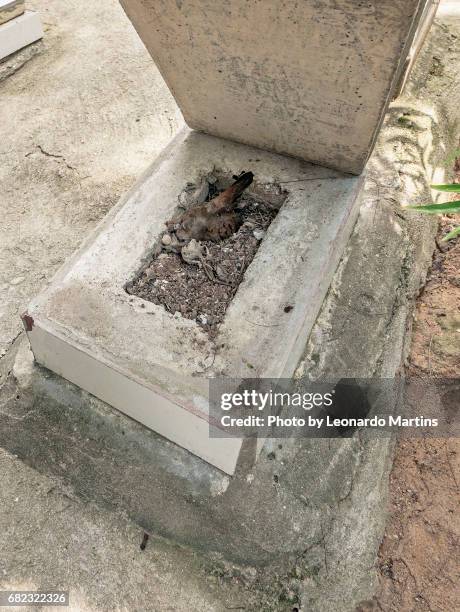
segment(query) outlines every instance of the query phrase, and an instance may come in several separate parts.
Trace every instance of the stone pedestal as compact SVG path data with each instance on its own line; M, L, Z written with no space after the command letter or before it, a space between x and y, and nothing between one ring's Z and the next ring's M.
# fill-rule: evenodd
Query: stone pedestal
M185 128L161 155L88 241L40 296L32 301L23 319L36 360L40 363L229 474L234 473L242 442L239 438L210 438L208 412L209 378L222 376L233 378L289 378L293 375L357 215L362 179L192 131ZM197 323L126 292L125 288L148 257L176 209L179 195L188 183L217 170L229 175L246 168L254 170L255 182L250 189L269 189L275 177L286 191L286 198L279 213L270 226L227 311L216 338L210 338Z
M267 2L238 0L120 0L123 6L170 88L189 126L197 130L356 174L361 172L372 149L375 138L405 60L426 0L315 0Z

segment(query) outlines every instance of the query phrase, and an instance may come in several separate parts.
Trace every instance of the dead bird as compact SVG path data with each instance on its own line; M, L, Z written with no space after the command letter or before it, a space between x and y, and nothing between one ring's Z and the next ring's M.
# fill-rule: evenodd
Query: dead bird
M167 225L169 231L174 231L179 241L184 242L194 239L199 241L204 240L218 241L227 238L238 229L242 221L240 215L233 211L236 200L252 182L254 177L252 172L245 172L229 187L208 202L188 210L174 220L170 221Z

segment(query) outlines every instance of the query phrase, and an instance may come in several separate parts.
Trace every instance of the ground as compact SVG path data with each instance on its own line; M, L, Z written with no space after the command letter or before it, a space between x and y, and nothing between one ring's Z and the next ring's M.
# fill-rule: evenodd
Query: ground
M390 478L390 513L385 535L379 554L380 589L376 599L382 611L436 611L455 610L460 608L459 580L460 552L459 544L460 524L458 509L460 505L460 441L457 437L436 440L404 439L397 444L393 469ZM425 287L417 303L414 332L407 370L408 375L417 377L458 378L460 358L460 243L458 240L441 246L434 254L432 269ZM452 228L452 224L460 219L458 214L455 218L444 218L440 224L439 238ZM459 165L457 161L453 178L460 179Z
M0 567L0 584L2 590L37 590L51 587L57 590L69 590L71 594L71 610L82 612L125 610L186 611L219 611L241 602L231 585L220 583L210 571L200 566L190 552L179 547L174 547L159 538L150 538L144 551L139 548L144 534L139 527L118 513L112 513L82 501L63 490L59 483L39 474L0 449L1 494Z
M40 10L46 28L44 41L0 66L2 222L0 248L0 291L7 299L0 303L0 385L7 379L0 403L0 414L26 383L21 360L15 362L16 350L23 347L19 314L32 296L45 286L58 268L182 125L182 118L153 63L115 0L81 3L76 0L30 0L29 5ZM255 580L255 569L222 571L185 547L151 536L144 551L139 548L144 531L132 518L78 496L51 474L87 467L86 478L103 498L107 486L92 440L79 439L77 429L68 431L61 465L52 465L55 457L45 444L53 432L38 428L46 470L36 470L14 456L16 440L0 440L11 452L1 451L0 580L1 588L51 586L72 589L74 610L184 610L269 609L252 601L253 591L238 588ZM308 364L338 366L343 355L351 372L387 371L390 352L400 353L412 299L424 277L422 262L431 257L430 231L420 224L420 239L412 249L417 227L400 211L400 200L437 168L437 159L450 153L437 150L450 140L438 131L455 131L459 82L455 78L460 22L443 19L434 30L405 98L394 103L384 130L384 139L371 160L367 200L337 279L346 279L338 292L334 283L329 302L338 302L332 322L320 327L328 312L327 304L314 334ZM436 442L405 441L399 444L391 480L390 519L380 553L381 590L374 601L385 610L432 610L438 612L457 608L454 547L459 534L454 522L454 493L458 482L458 448L453 440ZM434 375L458 375L452 321L458 304L447 290L439 297L437 287L458 286L458 244L445 256L437 253L430 282L419 303L410 368ZM349 519L305 551L308 563L317 552L323 594L328 588L331 602L321 610L339 610L344 586L331 577L335 569L365 577L375 565L361 550L362 538L347 537L382 519L382 498L377 497L369 508L358 484L337 483L338 505L350 508ZM290 576L280 582L277 610L295 609L300 585L304 602L316 590L314 573L304 574L302 555ZM295 482L296 466L284 466L281 452L266 461L279 481L271 486L282 494L284 481ZM7 412L6 421L18 420L25 433L41 415ZM102 459L114 462L116 449L106 445ZM377 254L363 263L354 259L360 252ZM333 548L342 548L341 531L347 531L342 559ZM199 512L199 504L190 503L188 513ZM411 105L411 92L423 97ZM374 347L370 364L366 342ZM440 112L432 113L433 99Z

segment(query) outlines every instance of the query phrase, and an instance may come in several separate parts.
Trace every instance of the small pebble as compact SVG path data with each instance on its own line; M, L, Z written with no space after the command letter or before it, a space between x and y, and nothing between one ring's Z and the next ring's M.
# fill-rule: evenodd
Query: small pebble
M202 314L199 314L197 318L197 321L203 325L206 325L208 321L206 315Z
M167 233L163 235L162 240L162 244L166 246L170 245L172 241L171 235Z
M266 231L257 229L253 231L254 238L255 237L259 242L264 236Z
M144 532L142 541L140 545L140 548L142 551L145 550L149 538L149 534L148 534Z

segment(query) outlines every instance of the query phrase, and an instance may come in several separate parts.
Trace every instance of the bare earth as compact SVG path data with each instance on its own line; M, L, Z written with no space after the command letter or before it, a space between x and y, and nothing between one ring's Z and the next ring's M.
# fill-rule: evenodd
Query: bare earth
M398 441L390 483L390 515L379 556L380 580L380 591L373 605L373 609L402 612L409 611L443 612L460 610L460 519L458 509L460 505L459 481L460 477L460 439L409 439ZM436 251L430 276L417 305L416 318L408 375L423 377L459 377L460 357L460 239L450 242L446 252ZM453 219L445 217L441 220L439 238L453 227Z

